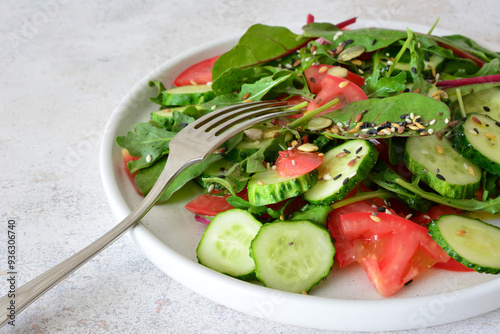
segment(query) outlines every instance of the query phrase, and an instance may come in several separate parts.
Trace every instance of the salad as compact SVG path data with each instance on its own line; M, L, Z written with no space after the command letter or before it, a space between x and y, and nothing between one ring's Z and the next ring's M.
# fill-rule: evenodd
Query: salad
M500 273L500 228L477 218L477 213L491 217L500 212L500 148L497 143L500 132L500 54L486 49L467 37L459 35L441 37L423 33L376 28L348 29L355 19L336 24L315 22L311 15L301 34L297 35L286 28L259 24L250 27L233 49L221 55L207 59L186 69L174 81L174 87L166 87L159 81L150 82L159 92L150 100L160 106L149 121L135 125L133 130L116 138L123 151L125 167L138 192L144 196L150 191L168 159L170 140L188 124L207 113L225 106L262 100L282 100L301 113L259 124L232 138L206 160L190 167L179 175L161 197L160 202L168 201L172 194L192 180L206 192L194 198L185 207L197 221L208 225L196 251L200 263L219 272L245 280L258 280L268 287L298 293L306 293L327 276L334 265L343 268L356 262L361 265L381 296L392 296L429 268L495 274Z

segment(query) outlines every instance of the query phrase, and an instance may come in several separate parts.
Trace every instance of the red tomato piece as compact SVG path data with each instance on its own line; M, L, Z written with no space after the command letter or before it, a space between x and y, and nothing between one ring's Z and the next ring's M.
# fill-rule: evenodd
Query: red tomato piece
M279 152L279 156L276 162L276 170L279 176L286 177L291 177L303 175L312 171L316 169L323 162L324 158L317 153L313 152L303 152L296 149L291 150L287 150Z
M310 67L304 71L307 81L311 93L316 94L321 90L321 83L322 81L328 73L327 71L332 68L337 68L340 66L326 65L315 65ZM350 71L347 71L347 76L344 78L359 86L364 85L365 81L364 77L358 75ZM325 67L328 70L324 70Z
M131 174L129 169L127 165L129 161L137 160L141 158L142 157L133 156L129 154L128 150L124 149L122 149L122 154L124 165L124 169L128 177L131 181L133 185L135 190L142 196L135 182L135 173Z
M329 109L324 113L343 108L348 104L355 101L365 100L367 97L363 90L360 87L346 79L330 75L326 75L321 82L321 89L315 98L312 103L310 103L307 109L308 111L312 111L336 98L340 99L338 103Z
M212 69L215 62L219 56L217 56L204 60L193 65L182 72L174 81L174 85L178 87L183 86L197 84L205 84L212 81Z
M214 216L217 214L234 208L225 199L230 195L219 196L215 196L207 194L203 194L196 197L190 202L185 205L185 208L192 213L199 215L206 216Z
M391 214L379 213L380 222L374 220L370 212L344 214L340 216L339 227L342 239L351 241L352 248L344 249L335 243L337 252L346 252L353 255L355 260L363 267L371 281L382 296L389 296L395 293L421 272L431 267L436 263L449 261L450 257L442 249L427 233L427 229L406 219Z

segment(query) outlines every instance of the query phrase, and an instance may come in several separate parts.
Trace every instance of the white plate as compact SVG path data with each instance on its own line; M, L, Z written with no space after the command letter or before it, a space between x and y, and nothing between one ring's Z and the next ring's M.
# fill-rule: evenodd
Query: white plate
M165 273L194 291L217 302L245 313L280 322L300 326L332 330L367 331L396 330L427 327L456 321L491 311L500 307L500 280L494 276L475 273L458 273L430 270L417 278L393 297L383 299L379 296L361 268L355 264L339 271L334 269L328 279L314 288L309 295L286 293L238 280L211 270L197 263L195 249L206 226L195 221L192 214L183 209L183 205L193 196L197 188L192 184L189 188L177 193L169 203L157 206L135 227L128 234L147 257ZM126 134L135 123L149 120L149 114L158 108L147 99L157 92L147 84L150 79L161 80L168 86L181 71L192 64L230 49L237 41L237 37L229 37L191 50L169 61L142 80L131 90L112 114L103 137L101 152L101 169L105 190L115 216L121 221L141 200L124 172L121 151L115 141L116 136ZM406 28L405 24L391 23L392 28ZM427 31L427 27L413 27L417 31Z

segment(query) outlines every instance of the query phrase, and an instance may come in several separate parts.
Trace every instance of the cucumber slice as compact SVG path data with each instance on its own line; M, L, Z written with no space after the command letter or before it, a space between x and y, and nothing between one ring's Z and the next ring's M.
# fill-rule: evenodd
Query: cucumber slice
M316 170L309 173L296 177L281 177L274 169L268 169L268 170L254 174L248 183L247 187L249 200L250 204L258 206L276 203L289 198L297 196L312 188L316 183L318 179Z
M265 224L260 230L251 244L251 253L256 265L255 270L257 278L266 286L280 290L299 293L308 291L329 274L334 262L335 249L328 231L324 228L309 221L281 221Z
M226 158L235 162L242 161L256 152L260 149L269 145L273 139L272 138L263 139L258 141L241 141L227 154Z
M327 205L334 201L342 199L364 179L365 179L377 160L378 152L372 144L368 141L360 140L351 140L330 150L325 154L323 163L318 168L319 180L314 187L304 194L304 198L312 204Z
M466 113L475 113L486 114L495 120L500 122L500 87L496 86L498 87L494 87L469 94L463 97L463 102L464 108Z
M471 162L460 155L453 147L451 142L443 137L441 141L435 134L431 136L415 137L410 137L406 142L404 157L407 166L410 171L437 192L446 197L462 199L471 197L480 186L481 176L481 169Z
M254 261L250 255L250 248L251 242L258 232L262 225L259 221L254 218L248 211L239 209L232 209L218 214L214 217L205 231L196 250L199 263L217 271L235 277L247 280L255 279L254 273L255 265Z
M500 123L494 120L488 116L483 114L469 114L466 119L458 124L454 127L452 136L453 142L453 146L460 154L491 174L500 175L500 147L498 141L500 134Z
M500 273L500 228L477 219L454 215L443 215L437 220L432 221L428 226L430 235L443 249L446 252L457 261L479 272L494 274Z
M211 165L199 176L195 180L199 185L208 190L213 184L215 190L225 189L224 187L218 183L214 183L204 180L208 178L218 177L222 176L225 177L228 170L233 166L234 162L222 159L217 161Z
M208 85L192 85L186 86L176 87L162 92L162 106L174 106L197 105L209 101L215 98L215 94Z

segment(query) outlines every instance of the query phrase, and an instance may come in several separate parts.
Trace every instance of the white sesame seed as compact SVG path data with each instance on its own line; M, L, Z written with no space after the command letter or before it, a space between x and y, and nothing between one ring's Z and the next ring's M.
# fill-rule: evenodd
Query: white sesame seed
M410 113L409 117L412 121L414 118L414 113L412 113L414 112Z
M447 124L449 123L449 119L447 117L445 120L446 125Z
M432 135L434 131L435 130L431 128L427 130L428 134L431 135Z
M390 57L390 54L387 52L385 55L388 57Z
M316 49L315 51L312 52L313 55L316 55L317 53Z
M324 174L323 177L324 180L328 180L332 178L331 177L330 174L326 173L328 174Z
M363 74L364 74L364 71L362 69L358 69L358 73Z
M216 105L214 105L210 108L213 110L217 109L216 108Z
M426 155L430 153L429 152L425 150L421 150L421 153Z
M389 61L391 60L387 61L387 64L392 66L394 64L393 61Z
M434 119L430 121L429 124L430 125L431 125L435 124L436 120Z
M333 40L336 41L343 33L344 32L340 31L338 32L334 35Z
M408 219L412 217L412 214L411 213L407 215L406 214L405 219Z
M292 68L292 65L288 63L284 66L289 69Z
M292 160L292 165L294 165L295 167L296 163L295 160Z
M425 215L422 217L428 220L432 218L431 217L427 215Z
M306 62L307 62L312 58L308 57L307 57L303 60Z
M214 184L210 184L209 189L208 187L207 191L210 195L213 191L215 187Z
M152 157L149 153L146 157L146 162L149 163L152 161Z

